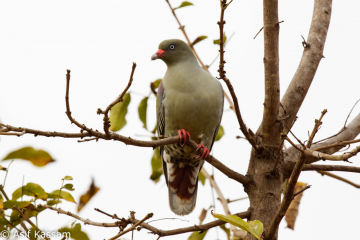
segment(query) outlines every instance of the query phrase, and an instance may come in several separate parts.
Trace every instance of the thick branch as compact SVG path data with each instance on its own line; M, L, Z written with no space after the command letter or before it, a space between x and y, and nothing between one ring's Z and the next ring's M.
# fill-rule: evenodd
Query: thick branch
M360 140L349 141L356 137L360 132L360 114L358 114L352 121L335 136L321 143L312 145L310 149L316 151L320 151L326 154L330 155L337 152L348 144L357 142ZM290 147L284 151L284 161L290 161L294 162L299 154L298 150L293 147ZM312 163L321 160L319 157L308 156L306 162L307 163ZM347 140L349 142L343 142Z
M281 101L282 104L285 110L280 110L280 116L289 115L285 122L286 125L291 126L303 102L312 82L323 54L324 47L330 22L332 7L332 0L316 0L314 6L312 21L307 41L307 46L304 50L302 58L298 68L288 88Z
M305 164L302 170L303 171L340 171L349 172L360 173L360 167L347 166L335 165L330 165L312 164Z
M324 171L319 171L317 172L323 175L326 175L330 177L334 178L349 184L357 188L360 188L360 185L350 181L337 175Z
M277 121L279 112L280 100L279 69L279 29L280 27L278 17L278 0L264 0L263 3L264 35L264 57L265 79L265 92L264 109L262 125L262 129L260 129L263 136L263 142L268 145L272 145L279 142L279 129L274 127Z

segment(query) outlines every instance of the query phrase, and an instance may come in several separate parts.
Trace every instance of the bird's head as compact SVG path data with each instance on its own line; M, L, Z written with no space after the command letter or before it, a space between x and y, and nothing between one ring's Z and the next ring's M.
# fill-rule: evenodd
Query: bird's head
M183 61L191 60L195 60L196 62L196 59L191 49L184 41L177 39L168 39L170 40L165 40L159 44L159 49L156 53L151 56L151 60L162 59L167 65L177 63Z

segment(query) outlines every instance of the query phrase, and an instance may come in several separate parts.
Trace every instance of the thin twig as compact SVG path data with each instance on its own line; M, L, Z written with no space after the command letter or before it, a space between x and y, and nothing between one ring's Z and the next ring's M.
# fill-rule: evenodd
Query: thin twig
M113 223L101 223L92 221L88 219L85 219L75 214L68 211L63 210L59 208L53 207L46 204L39 204L38 207L41 207L49 209L55 211L59 214L62 214L67 215L78 220L82 222L84 222L85 225L89 225L101 227L119 227L119 225L117 222Z
M346 179L334 174L324 171L316 171L322 175L326 175L330 177L334 178L349 184L355 187L356 188L360 188L360 184L357 184Z
M312 164L305 164L302 170L303 171L338 171L351 172L360 173L360 167L347 166L335 165L330 165Z
M224 44L224 49L228 43L229 43L233 36L234 36L235 32L233 32L229 38L227 38ZM218 53L216 57L214 59L208 66L209 69L211 66L217 59L220 55L220 53Z
M148 225L151 221L152 222L166 220L178 220L182 221L189 222L189 220L185 220L178 218L161 218L163 219L158 219L147 222Z
M12 135L20 137L21 136L25 134L27 132L25 130L22 132L21 133L7 132L8 130L7 131L3 131L2 130L1 135Z
M148 213L144 218L136 223L126 230L120 233L109 239L110 240L114 240L123 235L133 230L139 225L145 221L153 216L153 213Z
M97 142L99 138L95 137L96 138L91 138L82 140L78 140L79 144L81 142L86 142L94 140L96 140L96 142Z
M324 116L327 112L327 109L324 109L321 113L321 115L319 119L320 120L315 119L315 124L312 132L307 143L306 148L310 148L312 144L314 138L319 128L322 124L322 122L321 121Z
M107 137L111 136L110 135L109 128L110 124L110 120L108 116L108 113L112 107L118 103L123 101L123 97L131 86L133 80L133 76L136 68L136 64L137 63L133 62L132 67L132 69L128 83L126 87L116 100L109 104L107 108L103 111L100 109L98 109L97 113L99 114L103 114L104 116L103 121L104 121L103 125L104 131Z
M299 148L296 144L291 141L288 137L285 137L286 140L295 148L299 151L299 152L304 153L304 150Z
M311 187L311 185L307 185L305 188L295 193L294 192L293 198L295 198L295 197L303 192Z
M347 117L343 127L345 129L346 128L346 124L354 108L360 100L360 99L355 102L357 103L355 103Z
M324 146L312 149L312 150L317 151L318 151L334 147L339 146L344 146L344 147L349 144L360 142L360 139L356 139L358 140L342 141L340 141L340 142Z
M41 234L43 233L29 218L24 214L23 213L16 205L14 208L13 206L13 210L14 210L18 211L22 218L26 220L25 221L29 223L35 230L40 232L41 235L44 235L44 239L49 240L51 240L45 235L47 234Z
M220 79L223 79L227 86L229 90L233 100L234 105L234 109L240 126L240 128L246 138L250 143L255 150L258 151L258 147L249 132L243 120L241 115L237 97L235 93L234 88L231 83L229 79L226 76L226 72L224 68L224 66L226 62L224 59L224 52L225 54L224 47L224 24L226 23L224 19L225 9L227 8L228 4L227 5L227 0L221 0L221 10L220 21L217 22L219 26L220 38L219 42L220 50L219 49L220 55L220 59L218 72L219 72Z
M7 167L6 172L4 179L3 187L5 187L5 185L8 173L10 167L14 160L15 159L11 160L11 161Z
M308 156L310 156L324 160L339 161L346 161L350 158L355 156L360 150L360 146L358 146L349 152L345 153L341 155L333 155L327 154L309 149L304 150L304 154L305 154Z
M3 185L0 185L0 190L1 192L4 196L7 201L9 200L9 199L7 195L4 190Z

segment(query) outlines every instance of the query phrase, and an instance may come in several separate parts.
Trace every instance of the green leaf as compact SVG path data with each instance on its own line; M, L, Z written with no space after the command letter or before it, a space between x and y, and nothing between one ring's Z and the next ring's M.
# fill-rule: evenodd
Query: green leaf
M162 162L160 154L159 148L155 148L154 151L152 159L151 158L152 173L150 177L150 179L154 181L155 183L159 181L160 179L160 177L163 173Z
M213 43L217 45L220 45L220 39L216 39L218 40L213 40ZM224 45L227 39L226 34L225 36L225 32L224 31L223 40Z
M174 10L188 6L195 5L193 3L186 1L185 1L181 3L181 5L173 9Z
M215 141L219 141L223 136L225 133L223 128L220 124L219 129L217 135L215 139Z
M35 150L34 148L30 147L25 147L18 150L12 152L7 155L2 161L14 159L21 159L30 161L30 162L36 166L41 167L42 167L50 163L55 161L50 155L50 154L45 151L41 150Z
M74 191L76 189L73 188L73 184L67 184L62 187L62 188L66 189L70 191Z
M201 170L198 176L198 180L204 185L205 185L206 178L205 177L202 173Z
M140 103L138 107L138 112L140 120L142 121L144 125L143 126L146 130L147 128L147 123L146 119L147 109L147 105L148 97L145 97Z
M207 38L207 36L201 36L197 37L193 42L192 45L194 45Z
M157 89L159 87L160 83L162 80L163 79L158 79L153 82L152 83L155 89Z
M9 200L4 202L3 201L3 205L4 209L11 209L15 206L18 206L19 209L26 207L32 203L28 201L17 201Z
M70 176L66 176L61 180L72 180L74 179Z
M47 193L44 190L40 185L33 183L27 183L27 185L20 187L12 193L12 200L14 200L14 201L18 199L23 195L31 196L37 198L44 200L46 200L48 197Z
M131 93L126 93L123 98L123 101L118 103L114 106L112 108L110 111L110 123L111 125L109 129L112 131L118 131L123 128L126 124L127 122L125 117L127 113L128 110L127 109L131 99L130 94Z
M58 232L63 233L65 234L70 233L70 235L71 239L78 240L90 240L86 233L81 230L81 225L80 223L76 223L74 227L70 228L68 227L64 227L58 230Z
M61 190L60 194L60 198L70 202L76 203L74 199L70 193L65 191ZM48 193L48 198L52 198L57 199L59 196L59 190L54 190L54 191L49 194Z
M227 222L248 232L252 235L259 240L260 240L260 237L263 231L263 225L259 220L255 220L248 223L239 217L234 215L227 215L227 216L220 214L218 214L211 212L214 217Z
M230 236L231 236L230 232L230 228L226 228L225 224L223 224L219 226L222 230L224 230L227 236L227 239L230 240Z
M62 202L63 201L52 199L54 200L49 200L47 201L47 205L52 206Z
M152 129L151 133L155 134L157 130L157 124L155 124L155 126L153 130Z
M189 237L188 240L203 240L203 239L205 236L208 230L207 230L202 233L197 232L193 232Z

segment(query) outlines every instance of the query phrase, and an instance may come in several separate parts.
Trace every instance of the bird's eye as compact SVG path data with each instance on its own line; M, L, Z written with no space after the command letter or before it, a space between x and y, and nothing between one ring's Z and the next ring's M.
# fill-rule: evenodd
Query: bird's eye
M169 49L170 48L172 51L173 49L174 51L175 47L174 45L170 45Z

